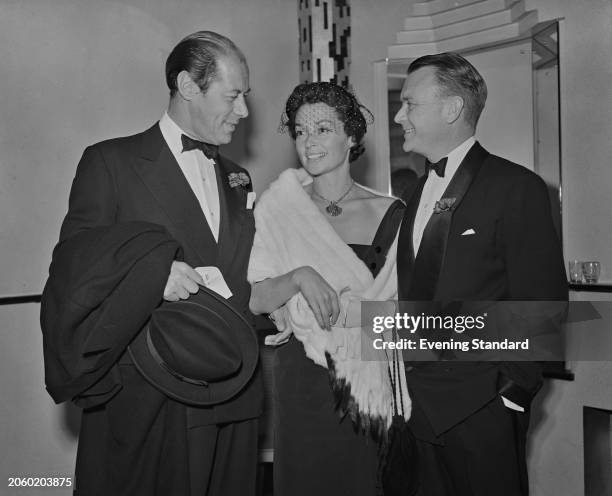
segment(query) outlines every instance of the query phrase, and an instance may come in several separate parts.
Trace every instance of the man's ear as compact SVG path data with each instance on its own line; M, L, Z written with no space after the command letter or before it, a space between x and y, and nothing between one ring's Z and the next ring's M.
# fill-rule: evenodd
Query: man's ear
M177 86L177 90L180 96L184 99L188 101L192 100L201 91L197 84L193 80L190 75L187 71L183 70L177 76L176 80Z
M454 96L450 96L446 98L444 110L446 121L449 125L453 123L461 116L464 109L464 101L462 97L456 95Z

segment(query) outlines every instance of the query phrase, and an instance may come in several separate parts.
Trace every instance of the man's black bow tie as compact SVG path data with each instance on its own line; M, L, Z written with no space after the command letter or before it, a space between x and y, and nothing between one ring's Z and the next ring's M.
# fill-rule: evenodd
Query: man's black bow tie
M427 171L429 174L429 171L434 170L437 175L442 178L443 178L445 173L445 169L447 164L448 157L444 157L439 161L435 163L431 163L428 159L426 162Z
M182 152L198 149L202 151L206 157L212 160L216 160L218 156L218 145L213 145L196 140L182 133L181 138L183 147Z

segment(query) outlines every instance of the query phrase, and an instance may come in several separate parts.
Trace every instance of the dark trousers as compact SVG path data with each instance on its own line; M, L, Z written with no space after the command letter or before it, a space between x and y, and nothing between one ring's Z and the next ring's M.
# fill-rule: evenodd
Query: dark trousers
M252 419L217 425L192 425L185 405L169 399L148 383L132 365L121 365L122 388L107 404L83 411L75 477L75 496L253 496L256 489L258 419Z
M189 450L191 489L191 496L254 496L256 492L257 458L258 419L251 419L220 425L210 425L191 428L189 434Z
M475 413L443 434L443 446L418 439L420 489L417 496L528 496L528 485L525 452L526 437L529 419L529 414L508 409L503 403L501 397L497 397ZM424 415L418 407L413 410L413 415Z

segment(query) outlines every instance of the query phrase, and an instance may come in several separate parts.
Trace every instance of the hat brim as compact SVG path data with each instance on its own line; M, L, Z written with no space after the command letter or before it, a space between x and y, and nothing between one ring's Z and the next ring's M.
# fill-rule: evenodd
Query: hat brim
M225 330L229 335L232 345L236 347L242 359L241 367L237 373L219 382L211 382L206 385L199 385L184 381L172 374L154 358L150 351L148 342L149 324L144 327L130 344L128 348L131 357L136 367L146 380L166 395L183 403L195 406L210 406L226 402L238 394L248 383L256 370L259 354L259 346L255 331L245 318L224 299L213 291L202 287L199 292L189 298L180 302L184 305L195 305L194 311L205 313L226 323Z

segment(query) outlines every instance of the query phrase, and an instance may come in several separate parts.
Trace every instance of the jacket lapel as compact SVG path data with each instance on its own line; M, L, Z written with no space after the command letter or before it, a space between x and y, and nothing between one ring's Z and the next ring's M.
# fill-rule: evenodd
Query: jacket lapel
M246 188L242 186L230 187L229 182L229 174L233 172L241 172L242 170L235 167L233 163L227 159L220 156L218 158L218 165L217 184L219 193L220 213L220 219L218 244L219 250L219 265L223 268L228 267L232 262L234 255L239 244L239 240L246 214L246 207L247 189L250 190L250 186Z
M144 133L141 147L140 158L135 165L136 172L167 215L172 225L169 229L176 239L183 247L184 251L189 251L199 260L198 265L213 265L217 257L217 244L211 231L205 216L195 195L165 141L157 124ZM214 254L214 260L210 259Z
M443 265L446 252L448 237L454 213L459 207L464 197L488 154L479 143L475 143L469 151L460 165L444 193L443 198L454 199L451 209L437 213L433 213L425 228L418 254L414 263L411 279L412 283L406 298L416 300L431 300L435 298L439 278Z
M418 207L424 186L427 179L427 173L420 178L420 179L407 205L400 229L400 233L398 241L397 266L398 276L398 295L400 299L407 299L410 289L415 258L413 240L413 233L414 223Z

